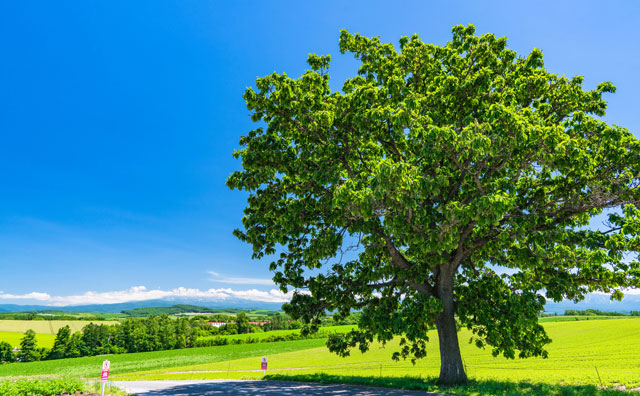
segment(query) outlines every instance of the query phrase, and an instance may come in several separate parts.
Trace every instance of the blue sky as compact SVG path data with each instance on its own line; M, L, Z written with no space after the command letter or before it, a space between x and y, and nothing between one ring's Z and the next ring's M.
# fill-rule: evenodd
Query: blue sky
M333 54L331 77L335 89L357 69L354 59L338 52L338 33L343 28L396 43L401 36L418 33L425 42L445 44L452 25L474 23L478 32L509 37L509 47L525 55L535 47L542 49L548 69L558 74L584 75L587 88L606 80L615 82L619 92L609 96L608 122L626 127L638 135L640 120L638 105L640 58L637 17L640 13L639 1L435 2L419 1L231 2L201 1L181 2L155 1L7 1L0 3L0 283L0 303L44 303L117 302L129 299L175 295L202 295L219 293L249 298L278 300L265 262L251 261L251 249L234 238L230 232L239 225L246 195L225 188L225 178L240 165L231 156L240 136L253 127L241 95L256 78L276 71L296 76L304 72L307 53Z

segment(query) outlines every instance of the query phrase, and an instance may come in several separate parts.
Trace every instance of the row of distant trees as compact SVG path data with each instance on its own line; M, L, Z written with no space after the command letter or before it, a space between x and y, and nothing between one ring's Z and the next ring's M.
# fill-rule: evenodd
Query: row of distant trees
M14 353L12 346L5 342L0 343L0 363L18 361L25 362L87 356L179 349L197 346L196 341L198 337L213 335L240 334L294 328L300 328L299 323L294 323L284 315L277 315L261 327L249 324L249 319L244 312L234 316L226 316L222 315L173 318L167 315L151 316L144 318L127 318L117 325L88 323L81 331L73 333L69 326L61 327L57 333L52 349L38 347L35 333L32 329L27 331L21 341L19 351ZM210 325L210 321L224 321L227 325L217 328Z
M640 316L640 311L632 311L628 314L617 312L612 312L602 311L594 309L589 309L585 310L566 310L564 314L566 316Z
M56 313L46 314L35 312L2 312L0 315L0 320L18 320L41 321L82 321L90 320L91 321L99 321L112 320L105 317L96 316L92 314L88 314L84 315L80 314L76 314Z
M142 319L126 319L119 325L99 324L90 323L80 331L73 333L68 325L60 328L57 332L53 347L49 349L38 347L35 332L28 330L22 339L18 353L14 354L11 345L4 343L0 344L0 361L5 362L19 361L25 362L107 354L113 354L163 350L185 348L193 345L198 335L197 322L193 322L186 318L172 319L165 315L149 317Z

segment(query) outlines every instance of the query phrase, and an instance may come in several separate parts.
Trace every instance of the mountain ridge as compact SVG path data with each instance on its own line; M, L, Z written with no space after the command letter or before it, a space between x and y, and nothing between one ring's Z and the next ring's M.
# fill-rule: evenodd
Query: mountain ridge
M228 308L281 310L281 303L265 302L255 301L240 299L229 299L222 301L211 301L200 299L155 299L149 300L126 302L122 303L104 304L71 305L63 306L37 305L0 304L0 312L18 312L31 311L54 310L64 312L84 312L107 313L120 313L121 311L139 308L162 307L169 307L178 304L195 305L207 308L216 309Z
M184 304L201 306L206 308L219 309L227 308L281 310L282 303L265 302L242 299L230 299L214 301L205 299L183 298L174 298L170 299L157 299L108 304L92 304L59 306L37 305L0 304L0 312L13 312L55 310L63 312L81 312L114 313L139 308L162 307L168 307L178 304ZM595 309L607 312L618 312L627 313L640 310L640 294L626 294L622 301L611 301L609 295L594 293L590 293L584 300L577 303L567 300L559 302L547 302L544 312L561 314L568 309Z

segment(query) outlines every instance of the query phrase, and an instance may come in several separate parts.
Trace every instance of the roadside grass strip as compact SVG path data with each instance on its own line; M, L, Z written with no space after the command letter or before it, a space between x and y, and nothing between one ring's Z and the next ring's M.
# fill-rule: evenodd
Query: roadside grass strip
M300 375L276 375L268 375L264 378L269 380L332 383L348 384L397 388L409 390L417 390L463 396L596 396L630 396L638 393L611 389L600 389L593 385L559 385L540 383L532 383L524 381L516 382L485 380L471 380L467 384L455 386L445 386L437 384L437 377L426 378L418 377L369 377L320 374Z
M548 347L549 359L535 358L509 360L501 357L493 358L490 349L482 350L465 342L471 335L466 329L459 333L464 362L470 378L483 381L543 383L561 385L596 385L600 387L624 386L628 389L640 387L640 319L613 319L601 321L564 321L545 323L545 328L553 341ZM398 349L398 339L385 345L374 344L367 353L363 354L356 350L346 359L331 353L324 347L263 355L269 358L268 374L313 375L324 374L336 376L369 377L392 377L433 378L438 377L440 362L436 331L431 334L432 341L428 345L428 356L412 365L410 361L393 362L390 358L393 351ZM259 353L250 357L191 365L175 365L175 367L119 374L117 380L199 379L261 379Z
M21 339L24 337L24 333L14 332L0 332L0 342L4 341L15 347L19 347ZM37 346L40 347L52 348L54 344L55 338L57 336L50 334L36 334Z

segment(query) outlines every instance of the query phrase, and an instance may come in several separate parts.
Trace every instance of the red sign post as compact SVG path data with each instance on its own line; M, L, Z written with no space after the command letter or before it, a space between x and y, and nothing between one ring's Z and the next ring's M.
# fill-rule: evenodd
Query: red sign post
M108 382L108 378L110 365L110 361L106 360L103 363L102 369L101 380L102 383Z
M263 376L266 372L267 368L267 357L262 357L261 360L261 369L263 372Z
M104 396L105 383L108 382L108 378L110 365L110 361L106 360L103 363L102 367L101 380L100 382L102 383L101 395Z

